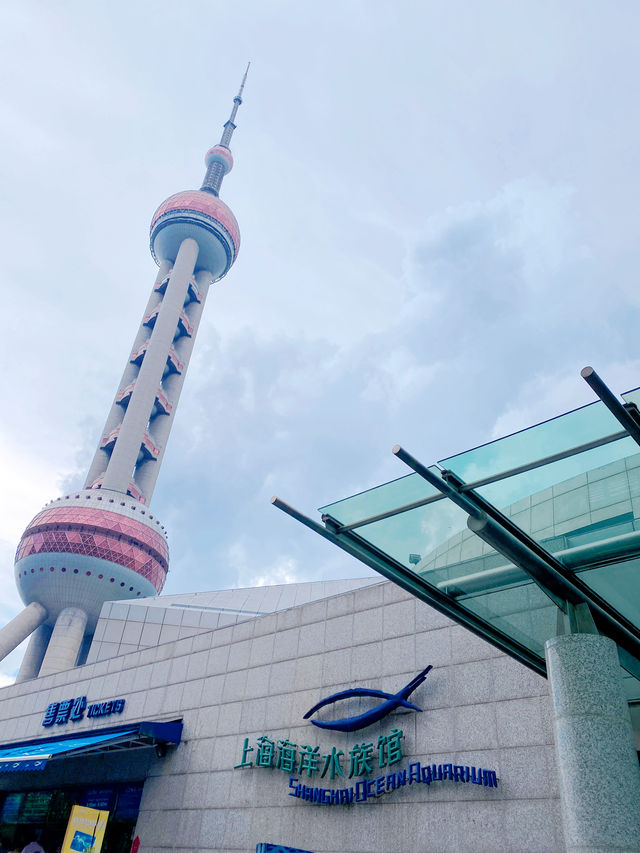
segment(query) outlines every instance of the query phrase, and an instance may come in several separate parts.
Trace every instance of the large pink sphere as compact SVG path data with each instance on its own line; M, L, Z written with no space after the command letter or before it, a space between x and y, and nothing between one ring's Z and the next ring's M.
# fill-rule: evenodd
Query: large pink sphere
M37 600L47 608L50 623L67 606L81 607L88 615L90 624L94 624L105 601L157 595L163 587L168 569L169 552L165 532L155 517L144 505L128 496L101 490L84 490L75 496L67 496L49 504L29 523L18 545L15 563L16 584L25 603Z
M200 245L196 269L211 271L214 280L224 276L235 260L240 246L240 234L237 221L228 206L213 193L201 190L189 190L172 195L160 205L153 216L150 231L151 251L156 261L167 260L174 262L181 242L189 236Z

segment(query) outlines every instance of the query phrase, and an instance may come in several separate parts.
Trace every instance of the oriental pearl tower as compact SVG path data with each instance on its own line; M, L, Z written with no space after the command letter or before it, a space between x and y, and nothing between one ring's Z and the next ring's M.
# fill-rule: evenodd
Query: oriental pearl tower
M238 254L240 241L238 224L231 210L219 197L222 180L234 165L230 147L249 65L220 140L205 156L206 172L201 189L180 192L166 199L153 214L150 230L150 250L159 270L82 491L50 501L29 523L19 543L15 561L15 578L26 608L0 631L0 660L31 635L17 679L21 681L62 671L84 662L103 602L156 595L162 590L168 569L168 545L165 530L149 507L179 399L209 287L228 273Z

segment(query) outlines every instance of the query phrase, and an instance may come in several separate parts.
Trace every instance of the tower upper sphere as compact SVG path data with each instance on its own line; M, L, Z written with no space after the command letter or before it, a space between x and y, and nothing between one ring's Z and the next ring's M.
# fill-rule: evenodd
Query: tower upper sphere
M202 190L187 190L171 196L160 205L153 215L150 232L151 253L158 264L163 260L174 262L179 248L183 240L189 237L195 239L199 247L196 269L207 269L215 280L222 278L228 271L235 260L240 246L240 234L237 221L229 207L215 195Z
M231 115L225 124L220 143L212 147L205 156L206 172L201 189L180 192L168 198L158 207L152 219L150 231L150 250L157 263L166 260L175 262L179 247L186 238L193 238L199 246L196 270L206 270L211 273L213 280L218 280L226 274L234 262L240 247L240 234L238 224L231 210L218 196L222 180L233 166L233 158L229 146L235 126L235 120L238 108L242 102L242 95L248 71L248 64L238 93L234 99Z

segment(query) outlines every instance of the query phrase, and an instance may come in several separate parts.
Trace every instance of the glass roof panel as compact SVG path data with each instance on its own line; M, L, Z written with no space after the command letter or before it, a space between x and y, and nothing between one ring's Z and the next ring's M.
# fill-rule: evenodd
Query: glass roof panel
M423 562L425 555L432 553L444 542L458 541L467 527L467 514L449 501L442 500L357 528L357 534L408 568L419 565Z
M498 477L495 481L474 489L579 575L585 584L617 610L620 616L640 628L640 448L628 435L573 454L575 448L622 433L622 426L600 401L442 461L438 465L453 472L467 484ZM410 475L324 507L320 510L346 526L398 509L395 515L357 527L353 534L374 546L437 591L544 660L544 642L557 633L557 607L525 571L514 565L467 529L467 515L448 499L437 499L440 493L417 474ZM640 664L626 653L625 684L629 698L640 699L640 680L626 670L640 673ZM624 401L640 404L640 388L623 395ZM548 456L562 456L557 461L543 462ZM531 466L531 470L509 473L523 466ZM410 505L427 499L427 503L416 508Z
M555 418L440 461L432 470L437 471L441 468L452 470L467 484L498 475L548 456L568 451L575 447L622 431L622 427L602 403L598 401ZM417 474L410 474L318 508L320 512L328 514L342 525L348 525L426 499L436 497L439 493ZM616 442L577 455L523 475L507 477L509 484L493 491L485 492L488 500L497 500L504 506L521 498L628 454L630 446L636 445L628 438L622 447ZM640 388L622 395L626 401L640 403Z
M587 570L580 572L580 577L595 592L608 602L629 621L636 625L640 625L640 558L636 558Z
M621 425L602 403L598 401L536 425L440 461L439 465L454 472L467 483L478 481L571 449L622 431Z
M621 397L628 403L635 403L636 405L640 405L640 388L636 388L622 394L621 393Z
M318 509L321 513L329 515L341 524L346 525L398 508L439 495L438 491L417 474L411 474L347 498L327 505Z
M617 503L629 497L629 493L622 487L622 477L611 481L611 476L622 473L626 468L625 460L630 460L630 465L639 464L633 461L640 453L640 449L630 436L616 441L546 465L476 488L477 492L507 514L522 513L526 507L537 506L553 499L554 517L551 522L538 511L539 519L532 521L533 527L526 530L535 536L535 530L583 516L592 510ZM507 507L517 503L513 510L506 512ZM527 523L523 515L518 520ZM581 519L589 523L595 519ZM598 480L600 485L594 485Z
M522 583L503 589L478 593L465 597L461 602L464 606L544 659L545 654L544 647L546 640L557 633L557 608L535 583L527 578Z

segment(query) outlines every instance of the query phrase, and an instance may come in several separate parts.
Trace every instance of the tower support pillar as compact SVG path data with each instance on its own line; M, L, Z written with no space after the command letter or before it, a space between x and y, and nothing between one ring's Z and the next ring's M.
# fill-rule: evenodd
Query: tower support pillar
M47 609L38 602L32 602L4 627L0 631L0 660L2 660L47 619Z
M148 345L137 377L135 386L120 428L120 432L104 475L102 487L126 493L137 461L143 436L147 428L157 391L160 386L169 351L174 339L179 319L186 297L189 283L197 261L199 246L193 238L187 238L181 243ZM145 494L145 500L149 501L151 494Z
M76 664L83 640L88 617L85 611L77 607L67 607L60 612L57 618L39 674L41 676L53 674L73 668Z
M151 496L154 490L160 467L171 429L189 364L201 318L212 278L211 272L205 270L200 272L195 276L200 294L200 302L190 305L189 319L193 329L191 337L179 339L179 356L184 368L180 374L172 373L163 380L163 388L173 407L170 413L154 419L153 426L153 439L159 448L160 455L157 461L150 461L140 466L136 473L136 483L145 496Z
M150 334L144 323L144 317L148 316L161 301L161 297L156 288L171 270L171 263L166 260L162 260L143 317L142 321L132 347L132 353L136 352L139 348L148 338ZM139 368L128 360L121 379L116 396L106 421L102 435L106 436L122 422L124 415L124 410L117 402L118 394L126 388L137 376ZM109 453L99 446L96 452L85 481L84 489L90 488L100 475L104 473L109 460Z
M621 671L615 643L607 637L588 633L574 633L555 637L546 642L546 660L553 707L553 718L565 840L568 853L594 853L638 851L640 835L640 769L634 747L629 709L623 690Z
M31 635L25 654L16 679L16 683L18 683L36 678L38 676L51 634L51 628L45 625L40 625Z

